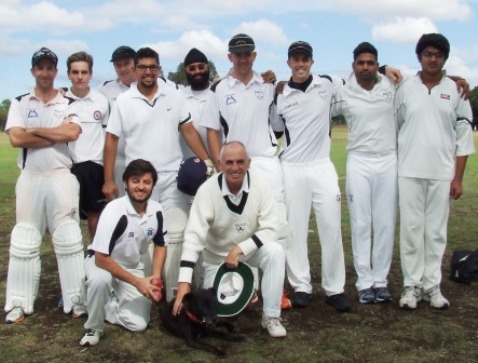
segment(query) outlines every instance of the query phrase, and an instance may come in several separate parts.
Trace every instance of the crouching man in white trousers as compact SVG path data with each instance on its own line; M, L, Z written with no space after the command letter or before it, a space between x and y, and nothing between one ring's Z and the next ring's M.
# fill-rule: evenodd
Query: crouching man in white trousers
M88 313L88 319L85 324L85 333L79 344L83 346L92 346L97 344L104 330L105 320L113 324L119 325L131 331L142 331L146 329L150 320L151 300L157 301L161 299L160 287L153 285L153 278L161 279L166 256L167 235L164 226L162 206L149 198L158 178L156 171L150 162L140 159L132 161L126 168L123 177L126 195L109 203L101 214L96 234L92 244L88 248L88 255L85 261L86 285L86 298ZM151 266L152 276L145 276L145 266L144 259L149 259L149 244L154 243L153 257Z
M182 307L182 299L190 290L194 265L202 253L205 274L203 287L208 288L212 286L217 271L223 262L230 268L237 267L240 261L244 261L254 267L260 268L262 272L261 288L263 301L262 327L273 337L286 337L286 331L281 322L281 299L285 274L285 253L278 239L278 220L273 192L266 178L259 173L249 170L250 159L243 144L237 141L230 141L223 146L219 158L222 172L209 178L199 189L193 202L186 231L180 265L178 292L173 312L176 315Z

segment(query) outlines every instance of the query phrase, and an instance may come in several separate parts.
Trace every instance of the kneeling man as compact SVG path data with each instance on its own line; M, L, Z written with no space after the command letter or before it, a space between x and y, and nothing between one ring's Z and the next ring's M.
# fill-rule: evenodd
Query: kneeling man
M188 225L186 229L180 267L179 284L173 314L177 314L182 307L182 299L190 290L193 269L201 252L204 262L204 288L212 287L216 273L222 263L231 268L237 267L239 262L243 261L254 267L261 268L263 275L261 285L263 301L263 310L262 325L272 337L286 337L286 329L282 326L280 316L281 310L280 306L285 274L285 253L282 247L277 241L278 221L276 213L274 195L268 180L260 174L249 170L250 159L243 144L237 141L231 141L224 145L220 154L220 163L222 172L211 177L199 188L192 205Z
M160 204L149 199L158 177L157 172L150 162L140 159L131 162L126 168L123 175L126 195L109 203L101 214L93 242L88 248L88 255L85 261L86 287L86 301L88 313L88 319L85 324L85 333L80 341L80 345L92 346L97 344L105 326L104 320L119 325L131 331L141 331L146 329L150 319L151 300L157 301L161 294L157 295L160 288L151 284L152 277L160 278L166 256L167 237L163 221L163 211ZM143 259L150 259L148 250L150 243L154 244L152 267L152 276L145 277Z

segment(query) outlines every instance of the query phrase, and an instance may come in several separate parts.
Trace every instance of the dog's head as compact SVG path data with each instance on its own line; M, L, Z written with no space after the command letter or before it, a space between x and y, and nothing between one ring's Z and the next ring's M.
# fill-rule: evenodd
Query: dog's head
M216 291L213 287L208 289L201 289L195 290L185 295L183 299L183 309L190 313L195 317L202 323L209 325L213 325L217 322L218 318L217 313L218 305L218 301Z

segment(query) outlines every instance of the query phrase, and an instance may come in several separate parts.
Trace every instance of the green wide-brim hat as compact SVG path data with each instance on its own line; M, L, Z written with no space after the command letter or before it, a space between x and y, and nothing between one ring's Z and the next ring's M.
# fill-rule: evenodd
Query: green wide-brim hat
M237 315L246 307L252 296L254 291L254 279L252 270L246 263L240 262L237 268L230 268L224 263L220 266L216 274L213 285L216 291L219 304L218 307L218 317L229 317Z

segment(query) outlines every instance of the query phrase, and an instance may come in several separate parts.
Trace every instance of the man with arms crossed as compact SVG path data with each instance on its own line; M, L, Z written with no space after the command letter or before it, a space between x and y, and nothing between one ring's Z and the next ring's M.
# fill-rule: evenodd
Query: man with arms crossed
M398 129L398 177L400 220L400 253L404 287L399 306L404 309L415 309L422 298L435 309L447 309L450 304L440 291L441 275L441 261L446 247L447 235L447 227L450 199L456 200L463 194L462 181L468 155L474 152L473 136L471 125L472 114L469 102L462 100L455 83L444 75L443 67L449 55L450 45L447 39L441 34L432 33L422 35L416 46L416 54L422 70L415 76L408 79L398 88L395 101L396 117Z
M205 271L204 288L211 287L218 269L224 261L228 267L234 268L238 266L239 261L243 261L262 270L263 275L261 284L263 301L262 327L273 337L286 337L286 331L281 322L280 316L281 310L280 306L285 270L285 252L277 240L277 219L275 201L269 182L262 174L249 169L250 159L243 144L232 140L224 145L221 151L219 161L222 172L209 178L198 190L192 206L182 253L178 292L173 312L177 314L181 308L184 295L190 291L191 280L194 266L201 253L204 260L203 264ZM246 228L237 228L238 224Z
M36 85L32 91L13 100L9 112L6 128L12 146L20 148L18 164L22 170L16 185L16 223L11 235L10 256L7 280L5 312L7 323L17 323L34 312L34 303L38 293L41 267L40 252L42 237L47 227L52 236L52 240L57 258L62 295L64 314L72 313L73 318L82 316L86 313L81 292L82 280L84 276L83 263L84 254L81 231L78 222L78 207L79 185L75 177L70 171L72 163L67 143L76 140L81 132L80 123L77 116L69 113L69 107L73 100L62 95L54 88L54 81L57 74L57 56L49 48L42 48L33 54L31 73L35 79Z

